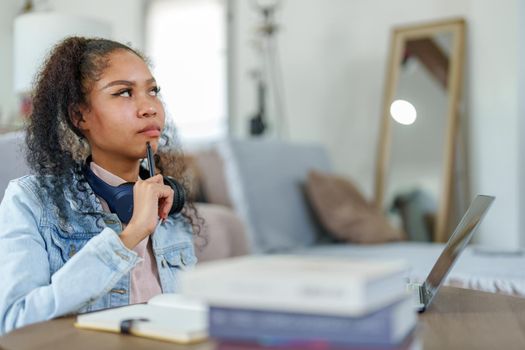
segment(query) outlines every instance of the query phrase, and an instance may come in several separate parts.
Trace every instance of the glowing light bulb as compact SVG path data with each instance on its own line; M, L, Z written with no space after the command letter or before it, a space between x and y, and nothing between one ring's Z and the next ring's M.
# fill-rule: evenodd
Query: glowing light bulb
M390 112L393 119L397 122L404 125L410 125L414 123L417 118L417 113L415 107L409 102L405 100L398 99L398 100L393 101L390 108Z

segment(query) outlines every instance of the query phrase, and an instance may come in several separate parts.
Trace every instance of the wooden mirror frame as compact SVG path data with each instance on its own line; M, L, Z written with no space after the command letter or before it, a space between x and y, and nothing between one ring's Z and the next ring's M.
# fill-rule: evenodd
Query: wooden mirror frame
M384 90L381 127L380 131L375 183L375 203L378 209L383 210L383 203L385 192L385 181L387 177L390 158L391 132L391 125L390 106L394 97L399 78L399 68L401 63L404 44L407 40L430 36L446 31L451 32L454 38L450 61L448 76L449 86L444 145L441 195L438 199L439 204L434 227L434 241L445 242L449 235L448 231L451 199L452 184L458 134L459 106L461 95L463 72L465 32L465 21L461 19L452 19L430 23L398 27L392 29L390 44L390 51L388 60L387 73Z

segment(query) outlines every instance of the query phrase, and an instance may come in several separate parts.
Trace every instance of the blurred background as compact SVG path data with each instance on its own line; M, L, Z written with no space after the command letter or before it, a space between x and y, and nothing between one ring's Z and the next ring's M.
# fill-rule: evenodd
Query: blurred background
M452 18L463 18L466 24L465 53L460 109L460 128L465 144L462 169L468 169L468 194L482 193L495 195L497 199L477 238L479 242L494 246L525 247L525 141L520 135L525 133L525 39L525 2L517 0L396 0L284 0L280 1L224 0L36 0L31 2L19 0L3 0L0 5L0 130L19 129L30 106L22 78L15 76L16 65L27 67L16 49L17 45L38 46L38 39L30 35L15 36L15 21L25 13L57 13L74 18L88 18L98 23L95 27L104 29L112 39L127 43L149 55L169 116L175 120L183 147L190 149L226 138L272 138L293 142L310 142L322 145L329 153L335 172L353 179L366 198L373 198L384 94L392 28L400 26ZM45 33L48 27L43 25L36 30ZM57 24L68 24L65 19Z

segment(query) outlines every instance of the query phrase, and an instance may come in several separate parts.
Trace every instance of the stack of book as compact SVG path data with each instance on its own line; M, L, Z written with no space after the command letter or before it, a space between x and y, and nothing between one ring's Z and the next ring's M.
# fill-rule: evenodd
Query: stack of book
M206 301L210 307L208 321L209 335L218 341L218 350L233 350L271 348L280 349L413 349L414 328L417 322L417 316L412 300L406 291L406 283L403 277L406 273L407 264L399 261L386 261L376 262L308 256L280 255L242 257L198 265L194 270L184 274L182 282L183 294Z

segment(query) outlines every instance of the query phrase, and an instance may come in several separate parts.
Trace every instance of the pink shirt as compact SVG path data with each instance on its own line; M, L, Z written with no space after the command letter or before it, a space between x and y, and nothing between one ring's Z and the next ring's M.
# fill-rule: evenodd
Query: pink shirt
M162 293L157 266L153 254L151 241L148 236L138 244L133 250L141 258L131 272L130 304L146 302L154 296ZM126 181L104 169L92 161L90 167L94 174L109 185L116 186L126 182ZM97 196L100 201L103 208L106 212L110 212L108 205L103 199ZM126 224L122 224L123 230Z

